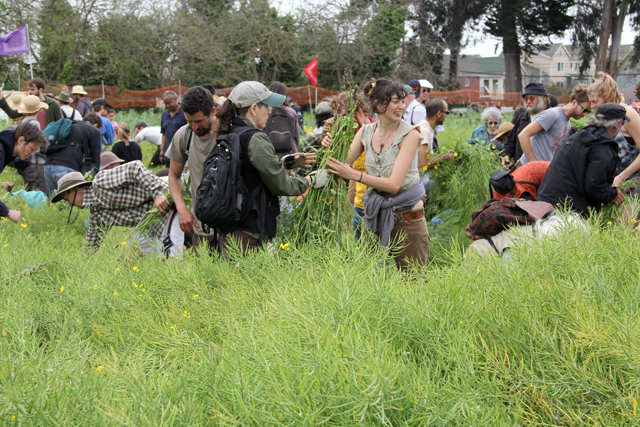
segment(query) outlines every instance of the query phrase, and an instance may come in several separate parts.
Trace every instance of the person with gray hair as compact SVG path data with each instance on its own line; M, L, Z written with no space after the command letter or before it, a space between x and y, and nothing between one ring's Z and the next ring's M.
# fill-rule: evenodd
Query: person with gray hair
M162 141L159 149L158 156L159 159L166 167L170 167L170 159L165 156L165 154L168 150L174 135L179 129L188 124L185 117L178 102L178 96L174 91L168 90L163 93L163 99L166 109L163 113L161 119L161 127L160 131L162 135Z
M498 108L493 107L489 107L482 110L481 117L484 123L484 124L476 128L469 137L467 141L468 144L480 144L489 147L492 152L496 151L498 147L490 141L497 135L499 127L503 120L502 113Z
M618 145L615 139L625 121L630 121L623 106L615 103L607 103L599 106L594 116L589 118L586 126L570 137L558 148L539 188L537 199L554 205L565 204L571 209L586 218L591 211L600 212L603 203L610 201L619 206L626 198L618 188L612 186L616 175Z

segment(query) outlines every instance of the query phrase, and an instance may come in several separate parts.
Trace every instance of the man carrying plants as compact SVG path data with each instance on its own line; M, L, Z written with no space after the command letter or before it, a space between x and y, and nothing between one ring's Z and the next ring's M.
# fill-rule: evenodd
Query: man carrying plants
M98 249L103 235L110 226L138 227L147 213L155 207L159 213L159 218L149 225L147 231L134 230L133 239L140 242L142 251L146 254L153 254L164 257L181 255L184 239L184 235L180 229L177 212L172 208L165 194L167 184L144 167L141 161L133 161L111 169L101 171L92 182L87 182L81 173L73 172L65 175L58 182L59 193L51 199L54 204L64 199L71 207L69 219L74 206L81 208L90 206L89 230L85 240L85 246Z
M44 133L35 126L28 123L23 123L15 127L12 126L0 132L0 174L13 159L17 158L21 160L25 160L35 154L42 146L46 146L46 139ZM21 213L16 210L10 210L0 199L0 218L8 218L17 223L20 219Z

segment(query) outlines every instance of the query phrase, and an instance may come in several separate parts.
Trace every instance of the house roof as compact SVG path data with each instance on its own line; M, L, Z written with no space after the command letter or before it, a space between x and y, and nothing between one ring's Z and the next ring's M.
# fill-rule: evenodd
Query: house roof
M458 76L504 76L505 72L505 65L503 56L487 57L481 57L478 55L468 55L459 57L458 64ZM521 63L522 70L524 75L533 76L540 76L540 70L528 64ZM449 71L449 55L445 55L443 62L443 74L447 75ZM547 72L542 72L542 76L547 76Z
M554 56L558 50L563 45L560 43L552 43L548 49L540 51L539 54L543 56L548 57L550 58Z

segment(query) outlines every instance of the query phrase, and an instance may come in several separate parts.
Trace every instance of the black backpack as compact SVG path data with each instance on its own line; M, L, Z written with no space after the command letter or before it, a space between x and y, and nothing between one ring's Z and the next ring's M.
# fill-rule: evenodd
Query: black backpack
M274 147L277 154L284 154L290 152L293 147L293 137L291 131L293 129L297 126L296 120L283 108L273 108L271 113L268 118L264 131L268 136Z
M531 182L523 181L515 181L512 174L505 170L499 170L491 175L489 182L490 196L493 194L493 190L500 194L509 194L510 199L514 196L515 188L515 184L518 183L531 185L537 188L540 185Z
M203 224L219 232L228 233L235 231L245 220L254 207L254 201L257 195L262 191L262 201L261 208L262 212L258 212L258 227L260 231L260 242L266 240L266 234L264 230L266 202L266 193L261 182L251 193L243 180L242 173L242 152L240 144L240 135L254 129L248 126L217 137L217 143L208 155L204 163L202 180L196 192L195 215Z

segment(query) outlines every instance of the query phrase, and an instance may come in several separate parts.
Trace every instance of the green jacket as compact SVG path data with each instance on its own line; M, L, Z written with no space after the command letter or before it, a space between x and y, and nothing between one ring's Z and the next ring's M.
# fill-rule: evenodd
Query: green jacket
M62 118L62 113L60 107L56 101L51 97L44 95L45 99L45 103L50 107L46 111L46 120L47 124L54 122ZM0 106L11 119L13 119L23 116L18 111L11 108L8 104L4 96L0 101Z

